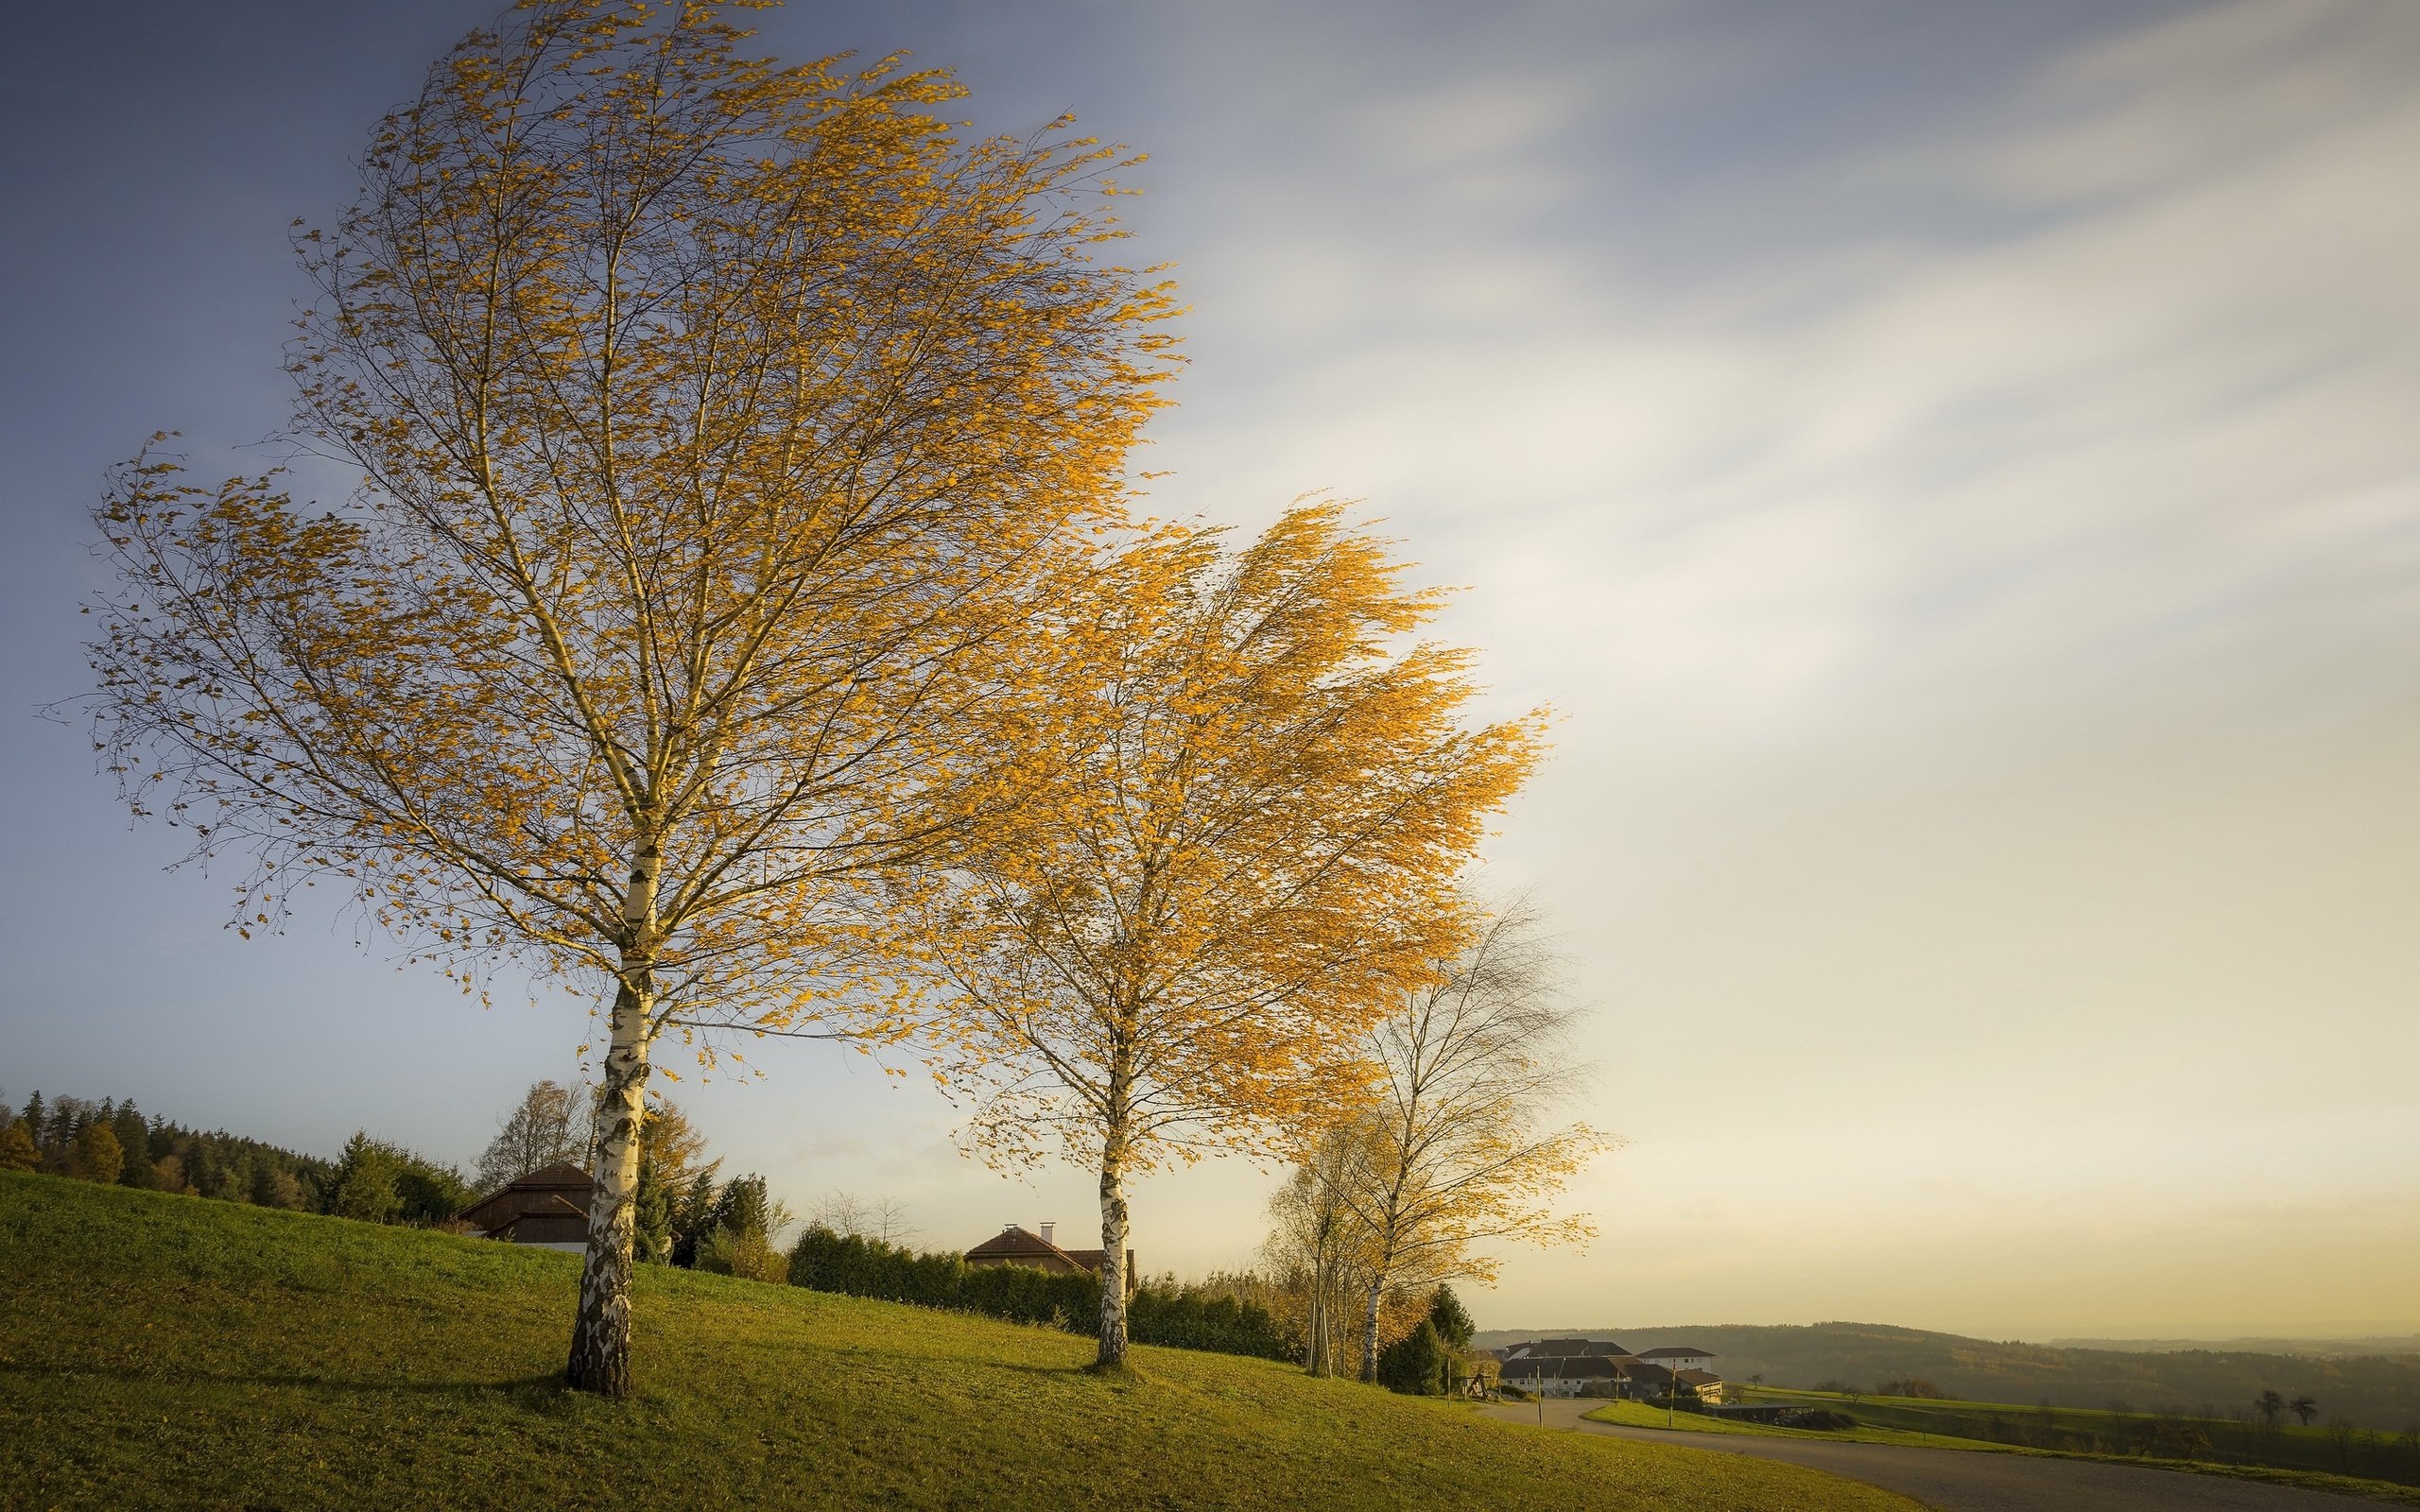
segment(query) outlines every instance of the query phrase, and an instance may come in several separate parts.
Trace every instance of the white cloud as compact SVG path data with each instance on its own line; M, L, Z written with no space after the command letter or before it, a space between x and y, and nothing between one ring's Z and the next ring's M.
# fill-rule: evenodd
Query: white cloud
M1563 709L1562 752L1505 842L1573 934L1614 1091L1596 1115L1641 1142L1586 1184L1638 1253L1637 1222L1744 1248L1822 1206L1830 1228L1796 1264L1812 1297L1902 1241L1966 1254L1948 1231L2010 1208L2169 1215L2161 1235L2093 1239L2116 1271L2155 1253L2206 1300L2240 1280L2194 1271L2196 1213L2239 1212L2286 1183L2342 1194L2410 1186L2420 1117L2384 1067L2419 1052L2408 988L2420 876L2395 848L2420 830L2420 795L2391 776L2420 741L2420 199L2406 185L2420 152L2420 12L2358 4L2208 9L2076 50L1911 132L1794 158L1778 144L1760 189L1802 217L1768 245L1675 264L1700 229L1655 222L1659 208L1731 230L1754 219L1680 197L1587 219L1589 194L1612 195L1619 100L1575 123L1551 76L1535 115L1503 117L1504 182L1540 186L1533 200L1469 189L1422 134L1389 158L1365 112L1288 164L1254 166L1257 202L1287 207L1286 255L1270 256L1254 227L1192 259L1211 346L1155 465L1181 469L1166 496L1232 518L1317 485L1366 497L1439 578L1471 585L1450 624L1502 682ZM1602 1263L1539 1258L1515 1268L1526 1318L1596 1317ZM1782 1299L1760 1277L1769 1256L1721 1271L1729 1294L1839 1316L1851 1303ZM1423 184L1416 211L1336 166L1373 154L1370 182ZM1655 1096L1690 1088L1690 1127L1670 1132ZM1793 1158L1757 1174L1780 1129Z

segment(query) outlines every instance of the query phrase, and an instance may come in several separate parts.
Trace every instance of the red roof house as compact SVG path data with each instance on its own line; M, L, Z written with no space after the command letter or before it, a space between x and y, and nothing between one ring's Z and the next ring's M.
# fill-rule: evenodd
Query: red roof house
M1016 1224L1006 1225L999 1234L967 1250L963 1257L971 1266L1020 1264L1062 1274L1099 1274L1106 1258L1103 1249L1065 1249L1055 1244L1055 1223L1042 1223L1039 1233L1030 1232ZM1129 1292L1137 1284L1133 1252L1130 1247L1125 1253L1124 1284Z

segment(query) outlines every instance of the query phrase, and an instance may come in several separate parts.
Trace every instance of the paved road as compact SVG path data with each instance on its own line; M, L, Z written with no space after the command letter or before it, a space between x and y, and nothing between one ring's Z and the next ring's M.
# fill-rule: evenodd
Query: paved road
M2365 1503L2326 1493L2232 1479L2098 1462L1979 1452L1636 1429L1581 1420L1594 1401L1549 1401L1545 1404L1545 1425L1716 1452L1734 1452L1805 1466L1909 1495L1941 1512L2356 1512ZM1512 1422L1537 1423L1536 1404L1501 1404L1484 1408L1489 1415Z

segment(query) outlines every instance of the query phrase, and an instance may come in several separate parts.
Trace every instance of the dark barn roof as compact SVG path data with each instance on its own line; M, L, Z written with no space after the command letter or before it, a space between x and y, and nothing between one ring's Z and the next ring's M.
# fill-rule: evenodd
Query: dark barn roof
M1511 1344L1494 1351L1499 1358L1520 1355L1527 1358L1575 1358L1579 1357L1629 1358L1631 1352L1617 1342L1572 1338L1554 1338Z
M590 1174L567 1162L558 1162L523 1177L464 1209L458 1217L479 1230L495 1231L506 1229L524 1216L559 1217L569 1211L584 1221L595 1185Z
M1662 1367L1629 1359L1594 1356L1551 1356L1516 1359L1505 1362L1501 1367L1502 1379L1516 1381L1530 1380L1574 1381L1631 1379L1653 1384L1668 1379L1669 1373Z

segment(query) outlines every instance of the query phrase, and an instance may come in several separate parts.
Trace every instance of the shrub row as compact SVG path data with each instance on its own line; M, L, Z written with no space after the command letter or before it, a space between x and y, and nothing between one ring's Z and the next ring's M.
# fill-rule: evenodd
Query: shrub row
M1015 1322L1047 1325L1087 1336L1098 1332L1100 1305L1098 1282L1093 1276L1059 1274L1021 1265L972 1266L955 1253L917 1253L856 1235L841 1235L821 1227L808 1228L790 1252L789 1283L817 1290L989 1315ZM1137 1288L1129 1305L1129 1337L1140 1343L1288 1360L1299 1352L1265 1308L1197 1287L1149 1285Z

